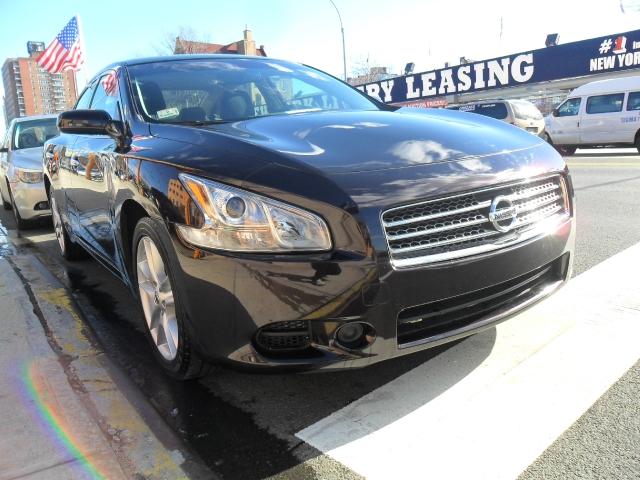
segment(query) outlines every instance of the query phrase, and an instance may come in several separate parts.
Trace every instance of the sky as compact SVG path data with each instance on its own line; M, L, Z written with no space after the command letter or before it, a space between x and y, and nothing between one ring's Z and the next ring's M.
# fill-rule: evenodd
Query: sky
M84 33L86 60L84 71L79 73L79 85L105 65L126 58L156 55L166 49L166 39L185 29L192 30L202 40L225 44L240 40L246 24L253 32L257 45L263 44L269 56L302 62L342 77L342 47L338 15L329 0L155 0L109 0L104 2L73 0L0 0L0 62L7 58L27 55L26 42L30 40L49 43L74 14L80 15ZM357 65L386 66L394 73L400 73L406 63L414 61L416 72L440 68L447 62L456 65L461 56L477 60L544 47L546 33L559 33L560 44L640 28L640 0L538 0L534 2L518 0L457 0L453 2L425 0L334 0L342 17L345 34L348 75ZM3 117L0 113L0 133L4 130Z

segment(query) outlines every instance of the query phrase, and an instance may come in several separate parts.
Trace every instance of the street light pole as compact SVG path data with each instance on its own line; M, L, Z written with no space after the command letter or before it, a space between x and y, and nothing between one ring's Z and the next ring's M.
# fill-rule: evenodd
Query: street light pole
M346 83L347 80L346 59L345 38L344 33L344 29L340 13L336 5L333 0L329 0L334 7L338 15L341 29L342 40L343 62L343 78Z

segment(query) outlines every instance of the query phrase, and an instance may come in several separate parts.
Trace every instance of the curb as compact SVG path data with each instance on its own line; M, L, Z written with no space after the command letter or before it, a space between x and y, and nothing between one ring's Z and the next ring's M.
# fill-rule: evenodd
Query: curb
M46 336L46 341L57 358L58 365L32 363L33 375L50 397L55 397L58 390L70 387L93 426L75 425L74 418L79 416L68 409L73 405L62 402L52 402L48 404L53 417L67 419L61 433L69 438L80 437L89 429L102 435L101 442L108 445L112 458L95 464L92 478L128 478L145 479L212 478L210 474L187 454L181 443L133 384L112 363L80 316L71 295L33 255L12 255L7 261L18 278L31 306L44 331L32 333ZM82 449L67 445L68 453L78 461L87 461ZM57 379L51 382L52 371L58 371Z

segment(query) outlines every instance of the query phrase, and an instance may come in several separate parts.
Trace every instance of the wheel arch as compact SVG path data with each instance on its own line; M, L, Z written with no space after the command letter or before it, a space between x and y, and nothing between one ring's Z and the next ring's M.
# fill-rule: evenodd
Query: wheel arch
M153 216L139 203L133 199L126 199L121 206L119 220L118 224L120 233L122 249L124 258L125 267L127 271L129 278L133 278L132 273L133 236L136 225L141 218Z

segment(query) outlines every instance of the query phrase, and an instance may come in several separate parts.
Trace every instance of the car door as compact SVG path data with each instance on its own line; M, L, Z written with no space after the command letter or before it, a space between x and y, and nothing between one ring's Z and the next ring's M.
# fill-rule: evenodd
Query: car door
M640 91L632 91L627 94L624 113L620 119L621 134L622 138L621 142L625 143L634 144L636 134L640 129Z
M576 145L579 141L579 135L580 115L581 101L581 97L577 97L567 99L554 110L547 126L548 133L554 144L561 145Z
M77 213L77 230L85 241L99 254L111 263L115 263L115 244L112 209L112 193L113 187L110 174L114 166L117 144L111 136L90 134L92 135L78 135L73 148L77 165L77 171L74 179L73 200ZM121 120L119 91L117 84L108 86L114 72L101 77L95 85L95 91L89 109L94 110L103 110L109 113L114 120Z
M624 142L624 132L621 126L621 120L625 93L615 93L589 96L586 100L584 114L581 119L580 132L580 142L583 144L606 144Z
M64 222L74 234L77 234L78 218L77 211L74 201L74 190L78 173L78 161L74 150L74 146L77 140L77 134L60 133L44 150L44 160L47 167L53 190L57 207ZM76 103L75 109L84 109L89 108L96 84L90 84L84 90Z

